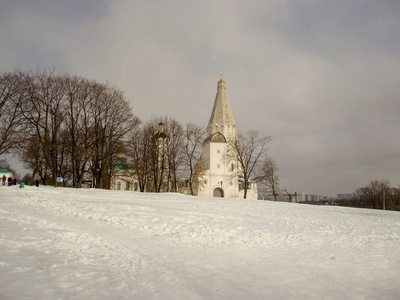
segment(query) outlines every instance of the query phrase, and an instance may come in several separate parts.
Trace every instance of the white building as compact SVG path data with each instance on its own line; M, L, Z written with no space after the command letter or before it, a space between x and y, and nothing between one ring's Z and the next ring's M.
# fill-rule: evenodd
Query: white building
M134 167L130 165L118 164L114 167L113 174L111 180L110 189L113 190L139 191L139 185Z
M237 129L228 101L226 94L226 85L221 76L218 86L213 108L207 129L207 138L204 140L202 148L202 160L206 162L206 170L197 180L195 187L195 194L199 196L214 197L244 198L244 181L241 175L239 164L227 155L230 146L236 142L237 138ZM111 181L111 189L118 190L125 190L138 191L138 180L133 166L121 165L117 165L113 173ZM159 125L159 131L155 137L158 146L158 164L161 170L168 170L163 167L169 150L169 139L164 130L164 125L161 121ZM251 182L247 191L247 199L257 199L258 194L257 183ZM188 187L185 185L181 187L181 192L188 193ZM158 174L162 179L164 174ZM165 182L167 187L169 182ZM165 188L162 190L170 190Z
M353 198L353 194L348 194L348 193L346 194L337 194L337 199L351 199Z
M243 198L244 194L243 186L245 185L241 179L240 172L238 163L228 157L227 152L231 144L235 144L237 137L237 129L229 104L226 93L226 84L222 79L218 82L218 86L213 108L207 129L207 137L204 141L202 149L202 157L207 163L205 174L198 179L197 195L201 196L214 197ZM257 183L251 183L247 193L247 199L257 199Z

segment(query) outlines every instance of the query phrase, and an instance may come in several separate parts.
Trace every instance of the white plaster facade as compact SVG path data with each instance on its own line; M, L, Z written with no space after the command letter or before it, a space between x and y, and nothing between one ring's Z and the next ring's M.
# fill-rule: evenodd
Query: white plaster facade
M119 164L114 167L114 172L111 179L110 189L113 190L139 191L139 185L135 171L133 167L125 165Z

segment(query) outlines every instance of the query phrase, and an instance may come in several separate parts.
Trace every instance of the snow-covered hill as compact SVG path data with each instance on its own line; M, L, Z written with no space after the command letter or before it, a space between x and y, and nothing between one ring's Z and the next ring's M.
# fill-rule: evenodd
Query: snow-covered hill
M39 187L0 187L0 299L398 299L400 291L400 213L325 206L313 206L252 200L225 199L190 197L178 194L147 194L119 191Z

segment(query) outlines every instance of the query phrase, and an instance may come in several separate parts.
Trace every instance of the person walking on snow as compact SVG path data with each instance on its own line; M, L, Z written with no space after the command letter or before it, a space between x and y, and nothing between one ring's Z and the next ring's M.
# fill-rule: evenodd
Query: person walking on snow
M2 179L3 181L3 186L5 186L6 178L6 177L4 174Z

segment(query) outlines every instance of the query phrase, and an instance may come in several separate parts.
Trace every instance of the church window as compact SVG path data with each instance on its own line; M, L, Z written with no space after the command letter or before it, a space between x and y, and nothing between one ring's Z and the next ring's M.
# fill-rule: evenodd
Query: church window
M118 182L117 185L117 190L121 190L121 182Z
M234 171L234 164L232 162L231 167L231 171Z
M220 153L220 150L217 150L217 153Z
M218 168L220 168L220 164L218 164Z

